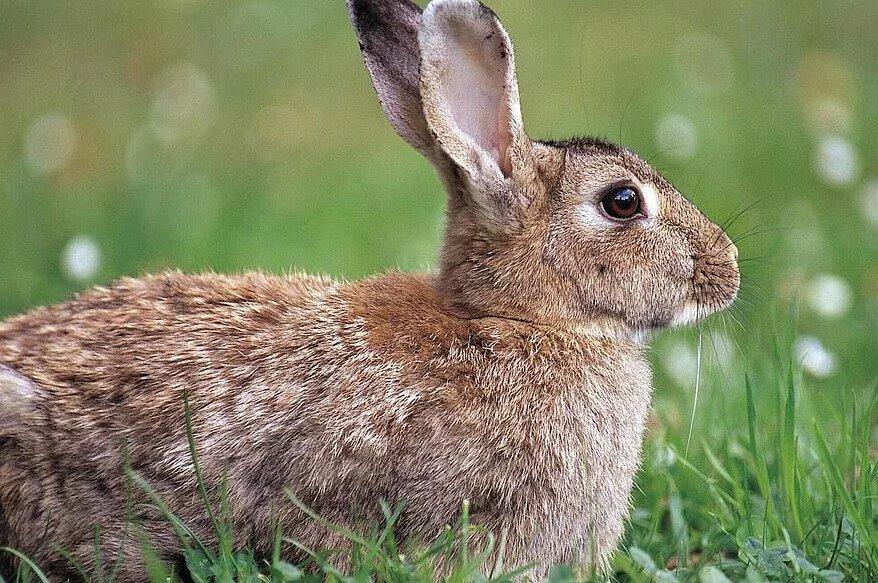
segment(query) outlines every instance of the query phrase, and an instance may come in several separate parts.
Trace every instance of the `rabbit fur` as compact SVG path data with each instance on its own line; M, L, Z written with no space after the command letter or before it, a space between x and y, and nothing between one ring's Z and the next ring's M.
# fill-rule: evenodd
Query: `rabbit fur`
M284 493L285 487L324 518L358 530L380 515L379 501L405 505L396 530L401 540L428 540L456 521L466 500L473 521L506 538L504 564L510 568L535 562L530 578L541 581L555 562L605 566L623 532L650 399L651 381L645 341L652 330L693 322L732 303L739 289L736 249L728 237L643 160L627 149L599 140L531 141L523 130L511 41L494 13L475 0L434 0L422 11L408 0L348 0L364 61L392 127L435 166L448 194L447 228L435 274L388 273L350 283L308 276L186 274L175 272L118 281L0 323L0 542L28 553L53 579L80 578L59 548L72 555L86 571L94 569L95 526L107 565L118 561L123 582L144 579L143 538L169 561L180 555L180 542L122 470L129 464L204 541L214 538L199 496L184 423L183 394L187 395L205 482L213 488L226 481L238 540L259 554L269 554L278 521L287 536L318 550L345 542L303 514ZM629 221L617 221L602 211L601 197L616 184L632 185L642 198L642 214Z

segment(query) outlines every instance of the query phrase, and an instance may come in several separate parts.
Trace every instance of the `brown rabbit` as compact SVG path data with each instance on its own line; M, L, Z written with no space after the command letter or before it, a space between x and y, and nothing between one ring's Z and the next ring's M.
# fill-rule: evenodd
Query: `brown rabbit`
M537 563L532 578L542 580L551 565L562 561L606 565L622 534L652 389L644 342L649 331L692 322L733 302L739 286L736 249L727 236L646 163L630 151L596 139L532 142L523 131L512 46L496 15L475 0L433 0L423 12L407 0L349 0L350 12L374 86L394 129L436 167L448 193L448 225L437 274L392 273L350 283L310 277L191 275L172 273L122 281L0 323L0 542L28 553L54 577L73 576L57 549L65 549L86 568L92 567L94 527L99 524L103 551L110 561L122 555L124 581L144 578L139 541L125 530L129 494L123 474L123 448L134 468L196 532L211 540L205 510L197 497L184 424L183 393L187 392L206 482L217 485L226 474L237 530L258 553L269 551L276 518L288 535L315 549L338 543L287 500L285 486L321 515L352 527L374 516L380 500L406 504L397 532L404 540L431 538L458 518L463 500L470 500L472 520L506 536L505 566ZM135 503L135 518L162 556L174 556L180 548L162 519Z

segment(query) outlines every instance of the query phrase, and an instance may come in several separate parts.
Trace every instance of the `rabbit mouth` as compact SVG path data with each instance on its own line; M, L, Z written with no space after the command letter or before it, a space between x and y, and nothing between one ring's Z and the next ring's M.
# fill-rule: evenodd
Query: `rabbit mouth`
M686 300L683 304L673 316L670 322L670 327L684 326L697 323L707 315L706 311L700 306L699 302L692 300Z
M672 317L669 326L674 327L685 326L695 324L703 320L708 316L712 314L727 308L733 303L735 296L724 300L702 301L691 299L685 300L682 305Z

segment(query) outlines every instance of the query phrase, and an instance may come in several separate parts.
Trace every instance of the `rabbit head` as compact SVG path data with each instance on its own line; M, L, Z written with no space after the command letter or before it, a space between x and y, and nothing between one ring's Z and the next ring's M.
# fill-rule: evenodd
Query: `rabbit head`
M432 0L423 11L407 0L349 0L349 8L365 61L384 110L397 133L428 158L436 168L448 192L448 221L437 284L451 308L464 317L498 316L575 329L597 327L630 333L693 322L732 303L740 286L736 249L731 240L646 162L629 150L595 138L540 142L531 140L523 129L512 43L499 20L489 8L474 0Z

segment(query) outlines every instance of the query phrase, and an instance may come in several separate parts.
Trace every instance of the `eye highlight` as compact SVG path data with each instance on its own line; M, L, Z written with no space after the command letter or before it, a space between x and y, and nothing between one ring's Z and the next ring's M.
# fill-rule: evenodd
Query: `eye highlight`
M605 213L613 218L621 220L627 220L643 214L641 210L641 196L637 189L631 186L616 186L601 198L601 205Z

